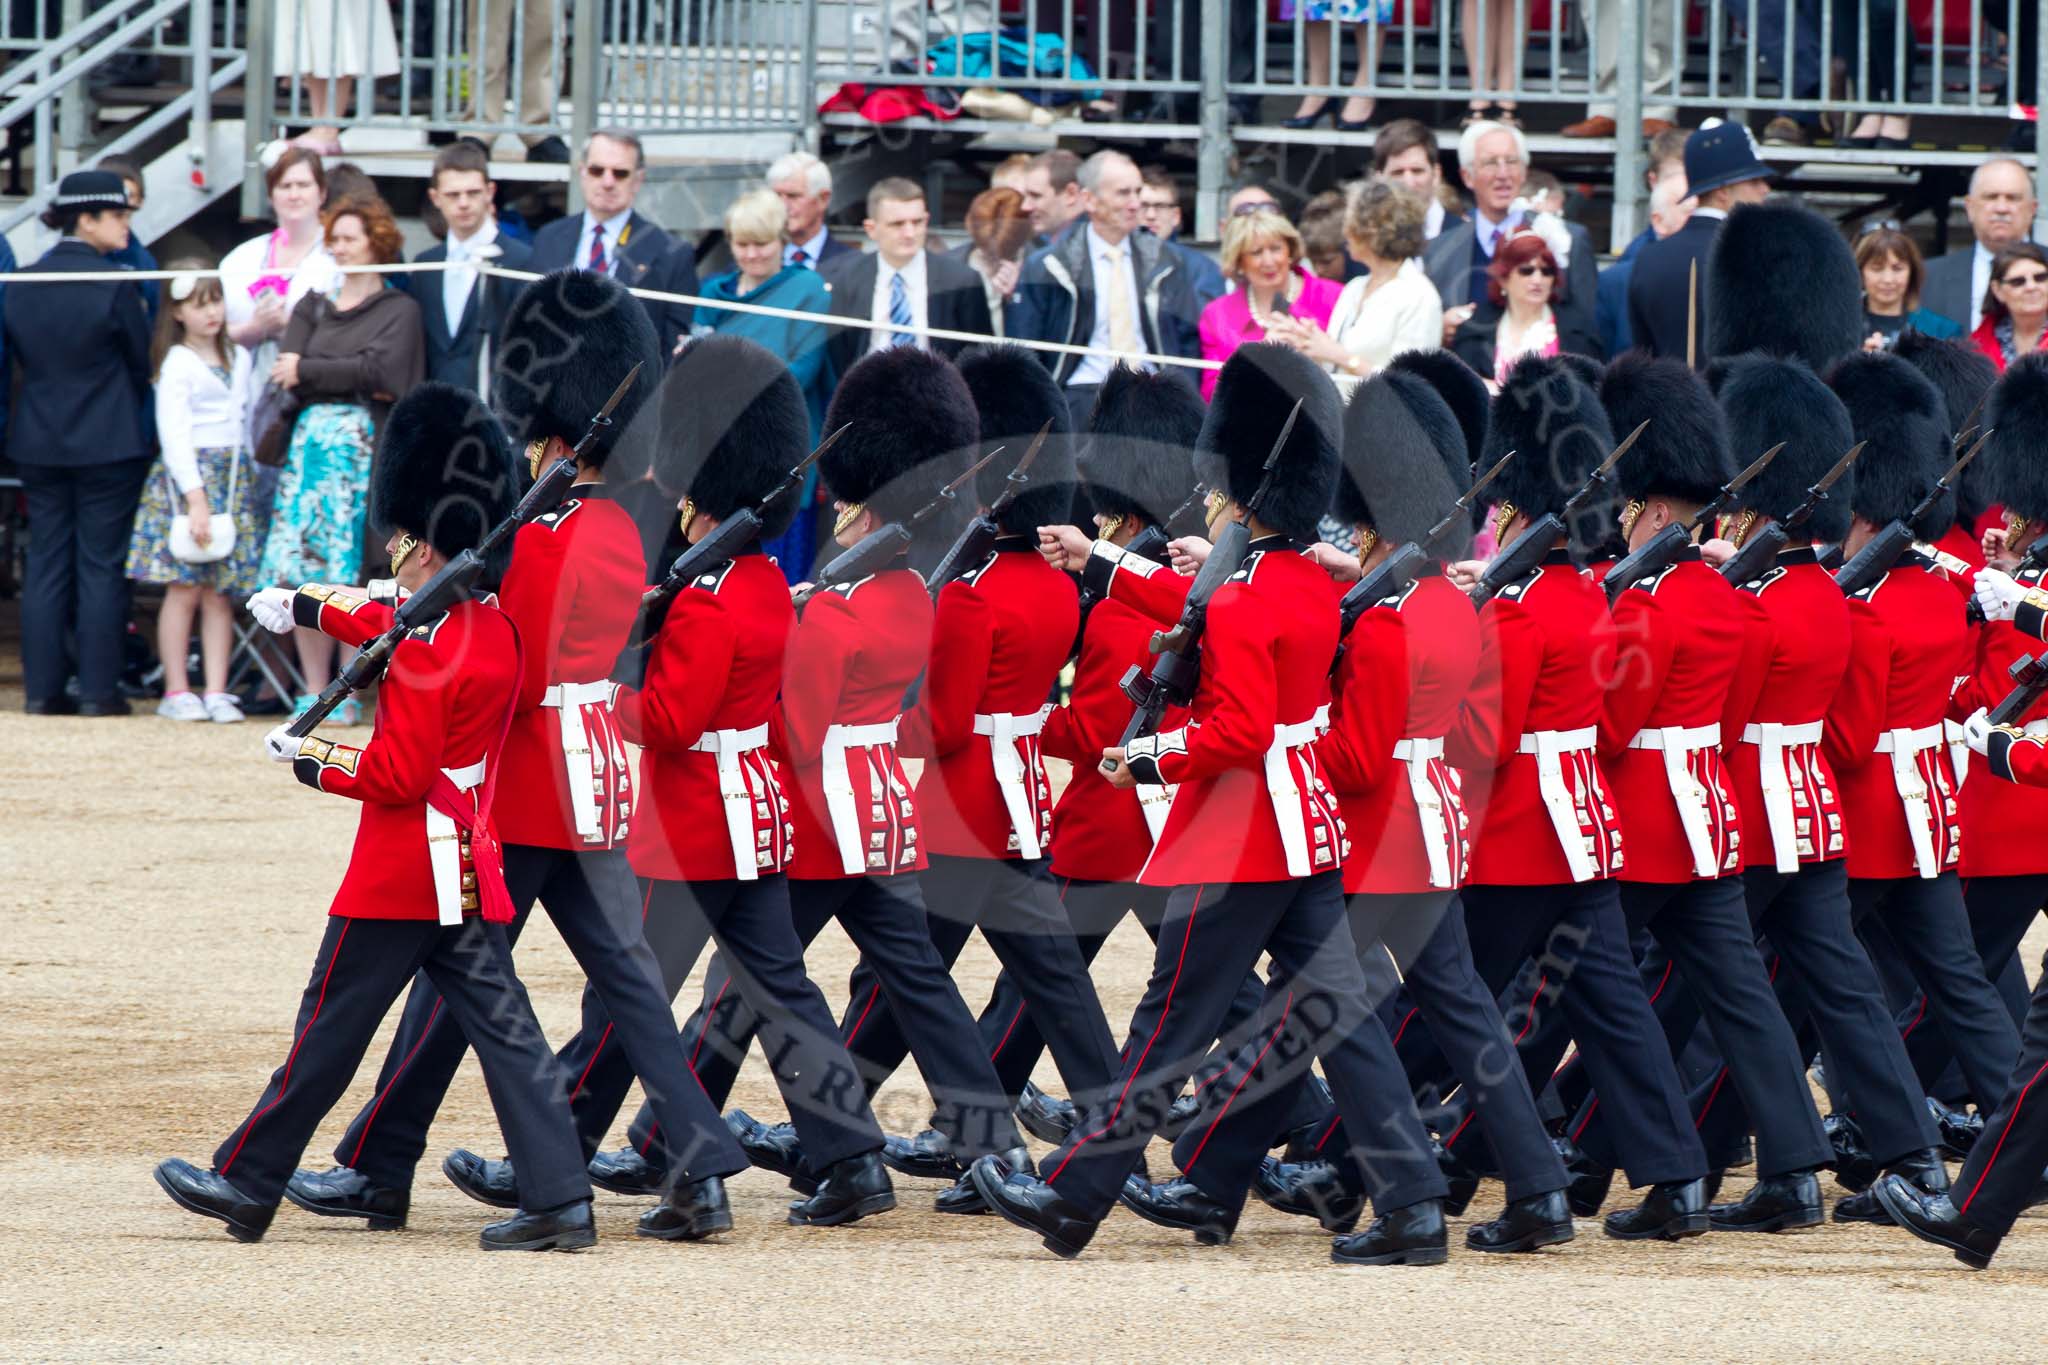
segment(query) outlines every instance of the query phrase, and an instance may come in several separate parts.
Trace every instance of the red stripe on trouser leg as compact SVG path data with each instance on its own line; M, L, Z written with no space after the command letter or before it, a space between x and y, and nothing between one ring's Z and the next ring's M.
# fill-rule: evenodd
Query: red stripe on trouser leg
M1695 1121L1696 1131L1701 1128L1706 1117L1712 1108L1729 1075L1729 1070L1724 1066L1717 1076L1714 1084Z
M421 1035L401 1061L388 1084L380 1090L365 1121L362 1132L346 1164L352 1167L360 1155L383 1102L405 1072L429 1035L444 1001L437 996Z
M1928 1000L1924 990L1920 1002L1920 1007L1914 1018L1901 1033L1902 1038L1909 1038L1925 1017Z
M994 1061L1000 1054L1028 1007L1028 1003L1021 1003L1006 1030L990 1054L990 1060Z
M1996 1165L2006 1139L2018 1121L2021 1110L2033 1086L2044 1074L2048 1074L2048 1061L2044 1063L2020 1090L2004 1129L1977 1181L1957 1211L1966 1213L1984 1182Z
M228 1160L217 1169L223 1178L237 1159L250 1133L257 1122L280 1103L288 1087L293 1064L306 1036L317 1021L322 1008L334 967L353 921L344 918L344 926L336 942L321 983L314 1010L296 1039L289 1053L276 1095L269 1104L248 1119L244 1124L242 1134Z
M1571 1140L1576 1143L1589 1124L1599 1105L1599 1098L1595 1096L1588 1108L1586 1115L1571 1136Z
M869 999L848 1035L845 1041L849 1047L855 1040L879 997L879 982L871 990Z
M732 979L729 975L721 986L706 1014L697 1039L689 1060L691 1068L694 1072L703 1045L719 1004L732 983Z
M1667 960L1666 966L1657 986L1648 998L1648 1003L1654 1005L1670 981L1675 964L1675 960Z
M1538 986L1533 994L1525 1012L1525 1023L1514 1039L1513 1044L1519 1044L1533 1026L1536 1016L1536 1007L1547 986L1547 975L1540 977Z
M607 1044L613 1028L612 1023L608 1021L590 1058L572 1086L569 1097L573 1100L579 1095L590 1072Z
M1341 1114L1337 1117L1332 1119L1330 1123L1315 1145L1315 1150L1320 1152L1342 1122Z
M1443 1145L1446 1150L1452 1147L1466 1128L1471 1123L1477 1112L1476 1108L1467 1114Z
M1204 1133L1183 1170L1191 1169L1200 1156L1213 1132L1227 1114L1237 1097L1284 1030L1291 1011L1292 994L1290 991L1284 1004L1282 1017L1265 1044L1249 1066Z
M1391 1040L1392 1045L1397 1047L1410 1023L1417 1017L1419 1010L1413 1007L1404 1017L1399 1028Z
M1080 1140L1046 1179L1047 1183L1054 1181L1084 1145L1110 1131L1117 1119L1131 1087L1142 1072L1143 1066L1170 1013L1171 1004L1183 971L1194 922L1205 887L1198 887L1188 915L1188 922L1172 978L1155 1027L1132 1067L1131 1074L1104 1126Z

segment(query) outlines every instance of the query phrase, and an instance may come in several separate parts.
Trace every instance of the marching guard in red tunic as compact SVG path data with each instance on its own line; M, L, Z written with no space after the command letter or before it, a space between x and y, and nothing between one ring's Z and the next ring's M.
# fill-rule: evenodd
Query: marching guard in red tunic
M1370 1011L1365 980L1343 911L1344 825L1313 748L1338 632L1327 579L1306 553L1336 483L1342 410L1328 377L1296 351L1255 343L1233 353L1219 379L1197 449L1197 473L1211 489L1211 530L1244 516L1252 537L1244 563L1208 604L1199 681L1187 726L1107 749L1118 783L1175 784L1169 817L1140 879L1172 887L1150 982L1134 1018L1110 1105L1085 1119L1043 1165L1044 1181L984 1159L969 1174L992 1207L1064 1257L1079 1254L1118 1199L1144 1148L1217 1033L1234 995L1263 950L1272 952L1279 1018L1286 1036L1260 1064L1261 1085L1290 1083L1318 1054L1354 1133L1376 1135L1366 1163L1378 1218L1368 1231L1338 1240L1332 1257L1354 1263L1438 1263L1444 1259L1443 1180L1382 1024ZM1113 602L1127 598L1165 625L1178 620L1186 582L1149 560L1097 541L1083 583ZM1303 404L1256 510L1249 508L1274 444L1298 399ZM1238 1209L1218 1208L1198 1230L1205 1240L1226 1240Z
M362 748L273 730L265 747L307 786L363 803L357 840L301 1003L291 1048L250 1115L221 1143L208 1171L174 1158L157 1167L156 1180L181 1207L222 1221L240 1242L262 1238L282 1196L301 1202L286 1183L317 1126L344 1093L385 1015L415 974L423 972L477 1048L505 1141L523 1170L519 1213L482 1231L484 1249L577 1249L594 1244L589 1185L569 1118L564 1081L513 967L505 926L512 920L492 802L518 688L522 643L513 623L489 596L462 602L398 643L381 681L374 732ZM503 432L472 394L428 383L394 406L383 434L372 501L372 523L389 529L392 573L401 591L415 590L513 510L514 479ZM269 629L316 628L353 647L368 643L392 626L392 609L341 589L309 584L295 593L267 588L251 605ZM378 1228L402 1227L408 1212L407 1190L399 1187L360 1210Z
M902 553L869 576L815 591L804 605L783 669L781 702L768 733L794 820L793 853L785 866L797 935L806 945L835 917L877 974L879 993L851 998L840 1036L851 1044L872 1012L887 1009L901 1024L938 1109L932 1123L963 1159L989 1153L1025 1168L1030 1160L968 1011L933 942L917 875L927 864L925 822L898 753L907 694L929 663L933 610L925 587ZM887 524L906 520L963 471L962 458L978 437L972 396L952 363L904 346L867 356L842 379L827 415L826 430L848 428L818 464L840 510L835 539L849 548ZM761 1018L732 984L721 953L707 970L704 1002L684 1027L685 1041L708 1091L721 1102L728 1093ZM831 1215L888 1190L880 1163L819 1185L808 1216L796 1205L792 1221L842 1221ZM730 1117L766 1166L796 1171L807 1159L786 1125L763 1126L736 1110ZM965 1184L940 1199L976 1202Z
M563 270L527 287L509 312L491 390L535 474L572 454L571 446L635 362L644 367L599 440L582 459L568 499L517 532L501 598L526 645L517 709L506 745L507 798L501 807L507 884L517 914L507 935L515 941L537 898L545 907L616 1027L611 1043L624 1050L664 1120L672 1177L689 1184L732 1174L749 1164L689 1069L641 922L642 900L622 845L635 815L627 755L610 706L609 674L632 626L647 577L637 527L606 495L606 472L615 453L628 476L654 449L651 397L662 366L652 327L639 303L608 277ZM293 1190L310 1208L337 1216L359 1216L378 1199L409 1189L431 1123L467 1045L464 1031L426 981L413 991L373 1095L335 1148L337 1169L295 1177ZM518 1203L515 1166L456 1149L443 1163L444 1174L468 1195L499 1207ZM587 1157L603 1134L581 1133Z
M1473 476L1462 431L1449 407L1427 380L1390 368L1355 390L1345 417L1345 468L1337 486L1335 516L1357 530L1362 570L1370 574L1403 545L1426 547L1429 555L1415 578L1394 584L1356 618L1335 670L1329 730L1317 742L1317 753L1340 803L1351 842L1344 876L1351 930L1376 1003L1395 988L1388 955L1400 970L1420 1019L1401 1023L1429 1029L1467 1090L1478 1097L1476 1116L1506 1185L1508 1205L1500 1217L1467 1229L1466 1245L1478 1251L1528 1251L1572 1239L1572 1219L1563 1194L1567 1178L1520 1068L1501 1066L1514 1044L1492 995L1477 974L1456 899L1470 852L1469 820L1442 748L1478 665L1479 635L1470 602L1444 578L1437 554L1459 558L1471 539L1470 522L1455 525L1438 545L1428 545L1429 531L1449 514ZM1154 1193L1164 1212L1186 1213L1206 1202L1235 1207L1249 1183L1269 1205L1319 1218L1329 1230L1347 1232L1362 1208L1366 1175L1355 1159L1293 1163L1262 1156L1275 1119L1292 1102L1286 1087L1242 1094L1239 1104L1216 1104L1229 1090L1218 1084L1205 1093L1211 1102L1176 1143L1175 1158L1189 1179ZM1317 1150L1343 1155L1352 1147L1345 1123L1333 1110L1315 1133ZM1449 1212L1461 1212L1478 1181L1452 1183ZM1277 1030L1268 1030L1240 1054L1238 1076Z

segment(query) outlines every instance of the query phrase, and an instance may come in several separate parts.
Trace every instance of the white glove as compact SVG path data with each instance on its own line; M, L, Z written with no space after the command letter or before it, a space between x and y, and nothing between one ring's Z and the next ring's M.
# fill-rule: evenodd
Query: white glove
M300 751L301 739L289 733L290 722L284 722L275 727L266 734L263 742L266 755L274 762L287 763L294 761Z
M292 604L295 594L294 590L281 587L270 587L262 589L247 599L247 609L260 625L274 633L287 633L295 627Z
M1995 568L1985 568L1976 575L1973 593L1987 621L2005 621L2014 619L2016 608L2028 591L2009 575Z
M1979 707L1964 723L1964 738L1970 750L1981 756L1988 756L1988 738L1992 728L1986 709Z

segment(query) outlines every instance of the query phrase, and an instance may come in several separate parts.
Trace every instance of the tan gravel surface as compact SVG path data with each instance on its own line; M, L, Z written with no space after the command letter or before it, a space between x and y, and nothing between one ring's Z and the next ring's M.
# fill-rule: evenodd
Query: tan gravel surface
M630 1235L643 1202L599 1194L600 1246L579 1256L483 1255L474 1238L491 1213L424 1169L406 1232L379 1235L284 1208L266 1241L246 1247L170 1204L149 1177L162 1156L206 1160L278 1064L355 823L350 803L309 793L259 756L262 721L235 727L23 717L12 641L0 683L0 1061L0 1265L0 1359L599 1358L1315 1358L1585 1360L1921 1359L1959 1354L2014 1361L2048 1357L2048 1223L2024 1220L1992 1273L1976 1275L1897 1231L1836 1229L1783 1237L1713 1236L1678 1247L1622 1247L1583 1221L1576 1243L1533 1257L1495 1259L1461 1252L1444 1269L1336 1269L1313 1225L1252 1206L1233 1245L1211 1251L1119 1212L1080 1262L1062 1263L995 1218L945 1218L928 1210L936 1185L899 1180L900 1210L840 1231L786 1227L782 1182L753 1172L731 1184L737 1230L713 1244L664 1245ZM551 1039L573 1030L581 978L552 928L536 925L520 951L521 968ZM429 1145L500 1150L474 1063L459 1076ZM1105 949L1097 979L1119 1030L1144 981L1149 945L1129 927ZM851 950L828 929L811 964L834 1008L843 1000ZM884 1124L906 1132L925 1112L910 1068L883 1093ZM308 1156L318 1164L373 1081L384 1038ZM782 1112L757 1052L735 1098L763 1117ZM993 973L978 941L961 963L962 990L978 1005ZM1472 1213L1497 1211L1499 1187L1487 1187Z

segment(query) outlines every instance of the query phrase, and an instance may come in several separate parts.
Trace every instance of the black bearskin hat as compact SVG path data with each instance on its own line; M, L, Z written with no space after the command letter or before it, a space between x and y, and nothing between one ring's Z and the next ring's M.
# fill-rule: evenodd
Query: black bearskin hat
M1598 392L1612 429L1620 439L1647 419L1651 423L1614 469L1615 482L1626 499L1661 494L1692 503L1708 503L1737 471L1737 458L1731 454L1722 414L1705 382L1681 361L1629 351L1606 368ZM1744 452L1743 464L1762 452Z
M1486 447L1479 464L1487 469L1510 451L1518 452L1489 489L1496 502L1509 503L1532 519L1558 512L1607 457L1617 441L1596 393L1581 381L1572 368L1554 357L1528 356L1515 365L1492 406ZM1613 535L1615 511L1612 498L1593 499L1568 528L1572 543L1580 548L1600 546Z
M2000 374L1987 356L1966 338L1935 339L1909 326L1900 333L1891 350L1926 375L1944 396L1949 438L1973 422L1987 430L1980 408ZM1988 458L1981 456L1965 470L1959 481L1959 518L1972 526L1990 504L2001 499L1993 489Z
M1786 446L1771 463L1738 493L1735 506L1780 520L1788 516L1805 500L1806 494L1845 455L1856 439L1848 412L1834 392L1801 361L1754 353L1715 364L1716 389L1733 449L1759 453L1782 441ZM1838 543L1848 532L1859 462L1842 476L1815 508L1802 533L1807 539Z
M906 345L867 355L848 370L837 387L827 413L825 431L850 428L819 462L822 478L836 499L865 505L884 521L907 518L964 471L963 457L977 443L978 423L973 396L955 366L942 357Z
M1946 408L1939 390L1912 365L1887 352L1856 353L1837 363L1827 380L1848 411L1856 439L1869 442L1858 459L1851 506L1856 515L1878 527L1907 516L1949 467ZM1956 502L1950 494L1912 528L1919 539L1931 541L1945 533L1953 522Z
M1071 518L1076 477L1070 411L1063 393L1047 368L1029 350L1012 344L991 344L972 347L961 354L956 365L976 404L980 442L969 463L1002 446L1002 452L975 477L975 499L984 507L992 505L1005 488L1007 477L1026 453L1040 429L1051 423L1048 437L1027 474L1028 482L998 520L1003 532L1034 536L1039 525L1063 524Z
M1420 542L1450 510L1472 480L1463 435L1448 405L1427 383L1411 373L1385 368L1355 390L1345 412L1343 464L1332 513L1347 526L1368 525L1388 542ZM1453 525L1433 552L1448 558L1461 558L1470 543L1469 525Z
M643 305L612 278L567 268L528 284L509 308L495 353L491 382L491 401L514 445L521 448L536 440L554 436L573 447L586 434L589 424L637 362L642 371L585 458L590 465L606 467L609 479L620 484L635 481L649 471L658 442L657 423L634 421L659 388L663 366L656 331Z
M1486 447L1488 412L1491 400L1484 379L1459 357L1446 349L1408 351L1394 357L1385 368L1412 374L1426 381L1449 406L1461 429L1468 456L1474 456Z
M1255 516L1266 526L1298 540L1316 541L1318 521L1330 505L1340 464L1339 445L1342 438L1342 405L1331 379L1319 366L1295 349L1276 343L1243 344L1227 359L1219 375L1196 447L1195 468L1199 480L1241 504L1248 503L1265 478L1264 464L1297 400L1303 408L1272 472L1270 487Z
M809 414L800 388L784 362L758 343L736 335L710 334L690 342L661 381L659 406L662 443L655 472L663 488L685 491L699 511L721 520L765 497L804 458L809 448ZM785 531L796 509L800 485L777 500L764 515L761 539L771 539Z
M479 546L488 530L511 515L519 497L511 448L499 423L474 392L433 381L419 385L393 406L383 425L371 493L370 521L380 531L404 531L430 543L444 559ZM488 564L486 576L495 581L505 564ZM509 560L511 537L506 537L499 560Z
M1792 199L1779 199L1735 207L1714 240L1701 281L1707 355L1728 356L1754 350L1801 358L1818 371L1858 349L1865 334L1861 278L1849 246L1832 222Z
M2048 460L2042 453L2048 442L2048 355L2037 352L2015 359L1993 389L1981 423L1992 434L1969 472L1988 465L1988 485L1992 497L2003 503L2011 513L2032 520L2048 519Z
M1103 382L1090 417L1088 438L1079 469L1088 486L1088 499L1099 514L1136 515L1171 536L1166 520L1191 497L1196 481L1190 458L1203 424L1204 409L1197 389L1173 369L1146 373L1118 364Z

